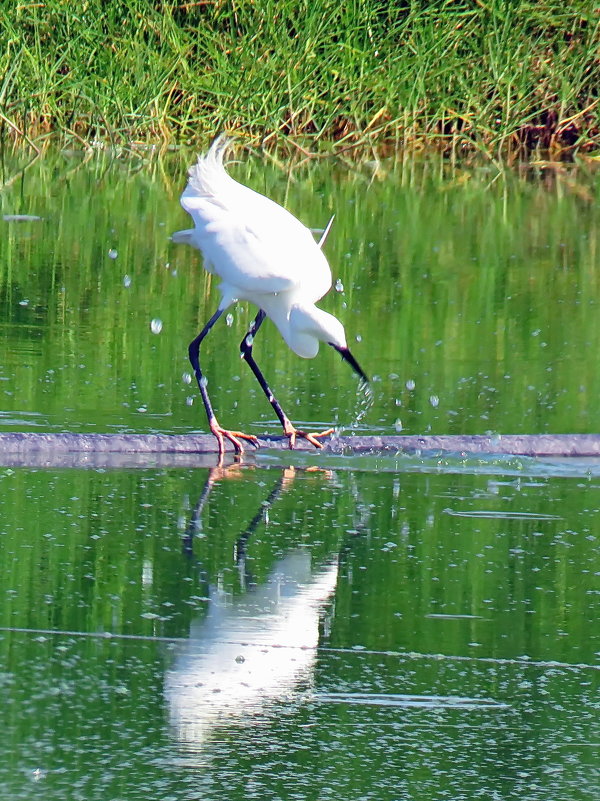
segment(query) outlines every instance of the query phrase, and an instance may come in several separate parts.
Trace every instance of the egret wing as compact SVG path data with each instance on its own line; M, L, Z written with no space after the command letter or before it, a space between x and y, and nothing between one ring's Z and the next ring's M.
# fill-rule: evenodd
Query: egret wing
M326 260L308 229L284 208L262 195L236 182L225 173L218 197L214 192L198 191L190 181L181 198L181 204L194 220L195 225L194 242L211 264L214 271L227 283L247 293L268 293L294 291L319 299L331 286L331 274Z

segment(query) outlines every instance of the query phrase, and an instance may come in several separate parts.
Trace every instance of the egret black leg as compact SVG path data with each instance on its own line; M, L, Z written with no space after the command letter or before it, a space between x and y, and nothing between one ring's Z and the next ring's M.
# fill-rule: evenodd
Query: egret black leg
M253 339L267 315L261 309L254 320L251 324L247 333L240 344L240 349L242 357L249 365L284 428L289 421L282 408L274 396L267 382L252 355Z
M199 356L201 343L223 313L223 309L218 309L212 316L195 339L190 343L188 351L189 359L197 381L211 431L218 441L219 453L223 454L225 450L224 437L230 441L238 454L243 452L243 446L239 439L246 439L256 446L259 442L255 436L227 430L220 426L215 416L206 386L207 382L201 371Z
M266 313L261 309L251 324L247 333L240 344L241 357L247 362L281 423L285 434L289 439L290 448L294 447L296 436L306 439L317 448L323 447L317 438L327 436L332 433L334 429L329 429L324 432L314 434L301 431L295 428L285 413L274 395L261 371L253 357L252 352L254 337L265 319Z
M200 348L201 343L217 321L221 316L224 310L218 309L212 316L195 339L190 343L188 351L189 355L189 359L196 378L203 402L209 422L216 419L206 387L206 381L202 373L199 360Z

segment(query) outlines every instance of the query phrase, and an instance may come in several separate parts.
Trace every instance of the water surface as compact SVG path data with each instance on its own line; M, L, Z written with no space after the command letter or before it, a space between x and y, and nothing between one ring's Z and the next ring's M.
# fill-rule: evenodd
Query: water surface
M588 801L598 798L599 573L600 468L595 461L545 461L520 458L343 457L266 453L241 465L193 469L0 469L0 751L0 785L6 798L86 801L284 799L547 801L548 797ZM337 286L322 304L345 321L353 353L373 378L371 398L358 390L355 377L329 348L307 363L292 355L267 323L254 349L287 413L297 422L375 433L561 433L598 431L598 245L595 172L583 164L506 170L434 160L357 165L340 161L284 165L254 159L232 166L234 174L287 205L315 228L337 213L327 248ZM21 171L23 157L3 154L0 261L0 431L206 431L202 410L188 377L187 344L216 307L218 296L194 252L170 243L168 233L188 225L177 201L191 154L173 153L159 159L49 154ZM270 408L238 354L238 345L254 312L240 305L213 331L202 354L220 422L259 434L279 432Z
M459 167L441 160L359 165L326 161L282 167L255 159L232 165L232 174L290 207L308 226L324 226L333 212L337 216L326 247L336 285L321 305L343 319L354 354L373 379L373 406L366 411L353 374L332 350L324 346L316 360L302 360L290 352L268 320L257 337L254 352L288 415L297 421L379 432L429 433L574 433L600 430L596 360L600 336L597 209L598 177L586 164L498 171L489 164ZM170 431L207 429L193 389L182 377L189 372L187 345L218 305L218 292L202 269L198 252L169 242L169 234L190 222L177 202L192 154L177 153L148 163L99 155L84 163L74 155L48 155L19 174L16 160L1 162L2 213L38 215L42 221L0 221L0 349L1 428L7 429ZM248 367L240 362L238 346L255 311L242 304L216 326L203 347L203 363L220 422L256 433L277 433L280 427Z
M373 473L235 468L226 470L116 471L7 471L2 478L2 541L1 564L3 695L0 778L10 798L185 798L411 798L592 799L597 795L598 687L598 553L595 521L600 503L598 479L438 473Z

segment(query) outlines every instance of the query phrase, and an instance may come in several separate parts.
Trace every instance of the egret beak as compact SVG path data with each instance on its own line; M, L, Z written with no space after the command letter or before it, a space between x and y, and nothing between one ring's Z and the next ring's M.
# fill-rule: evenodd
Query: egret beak
M349 363L352 368L358 375L364 383L369 383L369 379L360 366L350 351L348 347L340 347L332 343L328 343L341 355L343 360Z

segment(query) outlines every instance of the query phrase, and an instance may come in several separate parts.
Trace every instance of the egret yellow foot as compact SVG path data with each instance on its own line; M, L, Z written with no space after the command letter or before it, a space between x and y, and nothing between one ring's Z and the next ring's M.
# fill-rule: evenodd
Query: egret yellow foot
M223 428L217 423L216 419L210 420L210 427L211 431L218 441L219 453L222 456L225 452L225 439L229 440L233 445L236 454L241 454L245 451L241 440L245 440L251 443L253 446L258 447L259 443L256 436L237 431L231 431Z
M330 435L334 432L334 428L330 428L325 431L316 433L309 433L295 428L290 422L284 427L284 435L289 438L289 445L290 449L294 448L297 438L305 439L315 447L319 449L323 448L323 444L319 442L319 438L326 437Z

